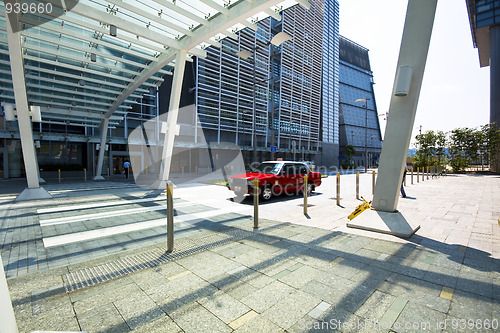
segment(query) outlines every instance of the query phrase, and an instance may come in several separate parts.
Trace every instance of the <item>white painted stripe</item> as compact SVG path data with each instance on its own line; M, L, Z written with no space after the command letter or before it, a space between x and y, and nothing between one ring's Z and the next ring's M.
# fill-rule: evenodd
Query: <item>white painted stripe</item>
M227 274L233 275L246 270L248 269L248 267L241 265L243 266L239 266L227 272Z
M91 214L77 215L69 217L65 217L49 219L39 219L40 226L44 226L64 224L97 219L111 217L121 216L140 213L142 212L162 210L166 209L166 205L165 204L152 207L144 207L115 211ZM178 207L189 206L193 205L195 203L189 202L184 202L176 204L174 208ZM195 204L203 204L199 202ZM214 202L212 200L207 202Z
M153 228L160 226L165 226L167 221L166 218L129 224L120 226L111 227L88 231L81 232L76 234L69 234L50 237L43 239L44 247L46 248L58 246L95 239L107 237L119 234ZM174 217L174 222L186 222L198 219L204 219L223 214L247 209L247 207L239 207L239 209L234 209L230 211L221 209L192 214L188 214Z
M308 313L309 316L315 319L317 319L332 305L328 303L323 301L320 304Z
M167 207L159 205L154 207L145 207L130 209L123 209L125 210L107 212L91 214L68 217L57 218L51 219L39 220L40 226L44 226L64 224L96 219L121 216L133 214L150 211L165 210Z
M0 200L10 200L15 199L18 197L16 196L0 196Z
M163 194L163 198L159 197L140 199L111 201L103 202L88 204L76 205L64 206L60 206L48 208L37 209L38 214L58 212L66 211L70 211L82 209L95 208L113 206L127 204L131 204L147 202L166 200L165 196Z
M70 189L64 189L58 190L56 189L47 191L51 194L65 193L70 192L86 191L103 190L120 189L124 188L128 189L133 188L138 188L138 186L134 185L123 185L125 186L120 186L100 187L86 187Z
M69 217L56 218L52 219L39 220L40 226L44 226L64 224L97 219L110 217L114 217L127 215L140 213L145 212L162 210L166 210L166 205L157 205L159 206L148 207L144 207L107 212L91 214L73 216ZM189 206L193 203L185 202L187 203L180 203L175 205L175 207Z

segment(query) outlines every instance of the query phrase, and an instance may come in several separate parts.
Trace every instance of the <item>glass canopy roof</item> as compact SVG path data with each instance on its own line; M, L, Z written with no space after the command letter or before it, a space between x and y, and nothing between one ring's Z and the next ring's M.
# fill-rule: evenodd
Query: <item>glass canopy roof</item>
M109 126L116 126L138 98L163 82L163 76L172 74L173 62L178 50L188 50L188 62L193 56L206 57L205 48L211 46L220 47L219 41L224 38L237 38L237 31L247 28L257 30L256 23L270 16L279 18L278 13L299 3L309 9L308 0L96 0L23 0L22 3L35 3L38 7L17 7L19 24L11 30L20 31L28 104L41 106L42 122L97 127L105 118L109 118ZM15 104L7 34L7 13L16 11L13 0L0 1L0 102Z

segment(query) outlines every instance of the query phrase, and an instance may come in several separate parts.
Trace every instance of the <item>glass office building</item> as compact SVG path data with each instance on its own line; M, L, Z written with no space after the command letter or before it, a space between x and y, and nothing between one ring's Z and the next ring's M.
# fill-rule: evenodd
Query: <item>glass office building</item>
M280 158L288 160L313 160L318 165L337 166L338 146L338 1L310 0L310 10L297 6L284 10L279 17L271 17L258 23L256 31L249 28L239 31L237 40L228 38L220 41L221 47L208 47L206 58L197 58L186 68L183 95L181 105L195 104L198 117L204 136L213 151L239 147L248 166L254 159L254 146L258 161ZM253 110L253 55L248 59L242 59L236 55L240 50L252 51L256 46L255 101L255 116ZM278 47L268 43L278 32L285 32L293 38ZM168 101L163 96L169 89L168 83L160 88L160 110L166 107ZM201 165L208 163L190 155L190 161L196 160Z
M345 150L346 146L352 145L357 152L351 158L351 163L357 167L365 165L365 146L367 153L368 166L373 166L378 164L378 159L380 155L382 146L382 141L375 98L373 88L373 74L371 70L368 53L368 49L341 36L339 40L340 50L339 58L340 68L340 122L339 126L340 136L340 164L344 165L348 164L348 157ZM359 99L363 99L367 100L366 109L365 102L355 101Z
M496 0L466 0L473 42L473 46L478 49L479 61L480 67L490 67L490 123L494 123L500 127L500 1ZM500 171L500 155L496 160L496 165L491 165L492 170Z

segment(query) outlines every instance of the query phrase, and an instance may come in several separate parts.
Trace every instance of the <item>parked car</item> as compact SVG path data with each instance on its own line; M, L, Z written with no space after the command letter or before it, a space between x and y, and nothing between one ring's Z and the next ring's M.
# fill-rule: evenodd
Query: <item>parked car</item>
M302 163L304 163L308 166L311 171L314 171L315 170L315 166L314 162L310 161L305 161Z
M259 194L263 200L268 200L275 196L280 195L284 193L288 195L300 193L305 189L304 176L307 175L307 191L310 193L321 184L321 174L318 172L314 172L303 162L281 161L267 161L260 164L258 168L249 173L232 176L227 185L229 190L233 191L237 196L241 196L254 193L253 182L254 178L258 178Z

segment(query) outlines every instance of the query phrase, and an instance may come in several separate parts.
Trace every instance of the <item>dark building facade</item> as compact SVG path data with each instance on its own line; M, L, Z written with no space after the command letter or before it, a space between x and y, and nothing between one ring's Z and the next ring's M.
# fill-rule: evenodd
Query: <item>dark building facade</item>
M349 164L349 157L346 151L346 146L352 145L356 152L350 159L350 164L357 167L365 166L365 151L368 167L377 165L382 146L382 140L373 86L373 75L370 65L368 50L344 37L340 36L339 42L340 48L339 58L340 68L340 121L339 125L340 141L340 164L345 165ZM355 102L359 99L367 100L365 108L365 102L361 101Z
M478 49L480 67L490 67L490 123L494 123L500 127L500 1L496 0L466 0L473 42L474 47ZM496 157L496 165L491 166L494 171L500 171L500 157Z

